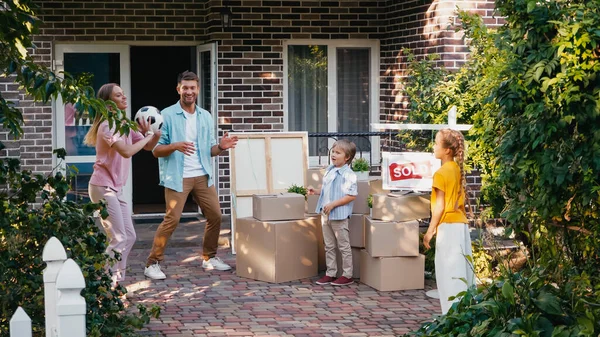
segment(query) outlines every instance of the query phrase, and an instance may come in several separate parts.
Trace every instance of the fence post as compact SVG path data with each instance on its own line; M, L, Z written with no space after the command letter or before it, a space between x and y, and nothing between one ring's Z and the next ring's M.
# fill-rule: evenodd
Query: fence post
M26 313L22 308L23 307L18 307L18 308L10 320L9 327L10 333L10 337L32 337L32 326L30 317Z
M448 126L452 129L454 129L456 127L457 123L457 107L454 105L453 105L448 112Z
M43 248L43 260L47 265L43 272L44 288L46 337L53 337L53 332L56 328L57 321L56 306L57 297L56 284L56 280L59 272L64 262L67 258L66 252L60 241L55 237L51 237Z
M58 300L56 307L58 318L58 337L86 337L86 305L85 300L81 295L81 290L85 288L85 281L80 268L72 259L68 259L63 265L58 275L56 282L56 287L59 292Z

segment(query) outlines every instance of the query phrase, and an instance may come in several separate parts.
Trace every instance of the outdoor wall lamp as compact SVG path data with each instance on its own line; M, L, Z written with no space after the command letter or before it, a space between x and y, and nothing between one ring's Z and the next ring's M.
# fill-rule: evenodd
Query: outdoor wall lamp
M220 9L221 22L223 30L224 31L226 31L231 27L232 15L231 9L229 8L228 3L227 1L223 1L224 5L225 6Z

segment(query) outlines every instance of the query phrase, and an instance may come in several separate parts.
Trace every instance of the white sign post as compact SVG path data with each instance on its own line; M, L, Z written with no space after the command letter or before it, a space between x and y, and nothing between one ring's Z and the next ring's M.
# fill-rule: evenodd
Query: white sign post
M383 189L394 190L431 191L433 179L433 174L438 170L441 165L440 160L435 158L432 153L416 152L400 152L396 153L388 152L383 152L382 173L382 177Z

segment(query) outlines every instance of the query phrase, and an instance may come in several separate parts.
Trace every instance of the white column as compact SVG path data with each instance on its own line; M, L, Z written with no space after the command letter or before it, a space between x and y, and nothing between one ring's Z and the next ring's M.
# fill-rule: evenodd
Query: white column
M57 321L56 306L57 297L56 284L56 280L58 273L67 257L64 247L58 239L54 237L51 237L44 247L43 254L43 260L47 265L43 272L44 285L45 317L46 337L53 337L52 331L56 328Z
M18 308L12 317L9 324L10 337L32 337L32 326L30 317L26 314L22 307L18 307Z
M85 288L85 281L82 273L79 267L72 259L68 259L63 265L58 275L56 282L56 287L59 292L58 302L56 308L58 319L58 337L86 337L86 305L85 300L80 294L81 290Z

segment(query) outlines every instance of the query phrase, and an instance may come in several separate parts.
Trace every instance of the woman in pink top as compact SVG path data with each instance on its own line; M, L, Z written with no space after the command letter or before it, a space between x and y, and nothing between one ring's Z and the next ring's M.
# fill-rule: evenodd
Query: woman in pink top
M122 197L122 187L126 184L131 163L131 157L142 149L149 150L153 149L160 137L160 133L153 134L147 121L143 120L138 120L140 132L131 130L128 136L113 132L101 113L98 113L84 140L85 145L96 147L96 159L88 188L90 197L93 202L99 202L101 198L105 200L109 216L101 221L109 239L108 254L113 256L115 251L119 253L121 258L111 269L113 282L113 286L124 280L127 258L136 239L136 235L131 216L131 207ZM121 88L116 83L110 83L102 86L98 91L97 97L106 101L111 99L120 110L125 110L127 106L127 98Z

